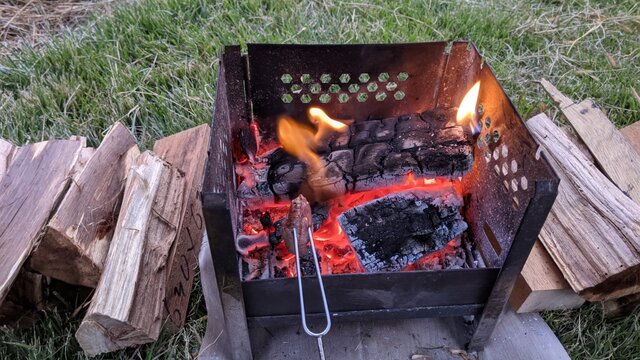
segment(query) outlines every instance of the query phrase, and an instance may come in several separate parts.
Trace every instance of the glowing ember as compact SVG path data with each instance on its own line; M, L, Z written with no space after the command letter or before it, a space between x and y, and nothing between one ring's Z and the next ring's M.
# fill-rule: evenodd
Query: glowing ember
M461 125L468 124L473 134L479 133L479 128L477 123L475 120L476 108L479 92L480 87L480 83L478 80L465 95L459 106L456 117L457 122Z
M318 253L321 258L321 269L323 274L355 273L364 271L347 237L339 223L338 216L348 210L381 197L394 193L410 189L422 189L426 191L435 191L451 183L459 194L461 190L461 182L437 178L416 178L413 173L408 173L404 183L372 189L368 191L348 193L327 202L328 210L328 217L313 234L315 240ZM252 234L263 230L262 225L254 220L257 214L269 212L274 223L285 217L290 203L264 203L253 209L245 209L243 219L243 234ZM293 256L281 242L274 250L277 260L276 267L285 268L285 275L289 277L296 275L290 270L294 263ZM253 212L255 216L247 216Z

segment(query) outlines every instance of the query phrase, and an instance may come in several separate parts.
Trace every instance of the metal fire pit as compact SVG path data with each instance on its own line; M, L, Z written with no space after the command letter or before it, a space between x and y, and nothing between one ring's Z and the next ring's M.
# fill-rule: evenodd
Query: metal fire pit
M475 315L475 330L469 342L469 349L481 349L489 339L508 300L515 281L523 266L556 196L559 180L544 157L490 68L485 64L473 44L468 42L381 45L248 45L247 55L242 55L239 46L226 46L220 65L209 158L202 196L206 223L230 339L234 342L239 357L250 356L247 324L262 326L299 322L300 311L295 278L242 281L234 243L238 230L239 215L232 155L233 138L248 126L250 119L256 119L265 135L274 134L277 115L288 114L295 118L303 118L308 106L319 105L335 118L366 119L369 115L380 118L424 111L436 108L455 108L475 82L481 81L478 112L482 129L475 144L473 169L462 179L465 219L469 225L469 232L481 253L487 268L404 272L327 275L323 277L333 321ZM306 278L303 286L308 299L320 299L316 278ZM322 317L322 305L319 301L307 304L307 312Z

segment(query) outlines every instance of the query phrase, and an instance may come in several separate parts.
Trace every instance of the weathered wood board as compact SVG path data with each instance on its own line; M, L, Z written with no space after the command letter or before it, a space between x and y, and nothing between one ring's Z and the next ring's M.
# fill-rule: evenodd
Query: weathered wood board
M201 190L204 168L207 157L210 133L210 125L202 125L159 140L154 145L153 151L166 161L170 163L184 173L186 188L177 237L169 255L168 281L166 294L163 301L166 316L171 319L166 328L174 331L184 326L189 300L198 263L198 255L204 230L204 220L202 214L202 207L199 195Z
M636 307L640 305L640 293L636 293L617 299L611 300L604 302L603 307L605 314L609 316L622 316L627 315L633 311ZM620 130L627 141L640 153L640 122L637 122ZM640 202L637 198L635 203L640 203Z
M76 333L76 338L85 352L91 356L157 340L165 317L162 301L166 293L167 283L167 261L178 231L185 186L185 180L182 173L156 155L147 151L140 155L128 174L122 206L103 272L86 315Z
M539 114L527 122L528 128L537 140L561 179L558 196L554 205L540 234L540 238L572 288L582 296L591 301L598 301L616 298L636 292L640 289L640 279L636 275L640 268L640 207L622 192L591 163L545 114Z
M32 268L43 274L72 284L95 287L99 279L108 250L122 197L126 175L131 163L139 153L135 139L124 125L117 123L109 131L99 147L75 177L68 191L57 210L47 225L45 236L31 257L30 264Z
M560 109L567 119L590 150L603 172L621 189L636 201L640 201L640 157L635 149L625 139L615 126L597 106L590 100L585 100L577 104L561 93L550 83L543 79L541 84L555 102L559 104Z
M629 144L640 154L640 121L638 121L619 130L623 135Z
M0 182L7 171L12 159L14 153L17 147L10 142L1 138L0 139Z
M51 213L66 190L70 179L69 175L81 149L81 145L79 141L56 140L22 146L18 149L7 173L0 183L0 304L7 294L20 269L40 237L43 229Z
M579 307L586 301L576 293L567 282L559 269L539 239L534 245L520 275L517 280L510 298L511 305L517 313L534 312L546 310L565 310ZM563 132L592 163L594 160L585 144L580 140L570 127L561 127Z

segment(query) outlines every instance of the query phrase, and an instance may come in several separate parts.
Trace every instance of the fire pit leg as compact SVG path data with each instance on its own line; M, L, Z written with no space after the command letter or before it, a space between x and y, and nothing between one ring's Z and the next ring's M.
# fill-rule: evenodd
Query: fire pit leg
M557 193L557 183L549 181L541 181L536 183L535 193L526 210L520 226L515 236L511 247L481 315L476 324L476 328L468 345L468 349L474 351L482 350L491 337L500 317L504 310L509 298L516 280L522 269L527 258L553 204Z

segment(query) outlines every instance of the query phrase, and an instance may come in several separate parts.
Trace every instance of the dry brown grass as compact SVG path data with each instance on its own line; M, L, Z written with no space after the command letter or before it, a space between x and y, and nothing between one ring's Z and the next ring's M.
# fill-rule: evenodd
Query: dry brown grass
M116 0L5 0L0 3L0 57L9 54L15 49L22 46L32 46L37 47L50 41L52 36L57 34L66 29L72 28L85 21L88 15L96 13L105 14L110 12L111 6Z

